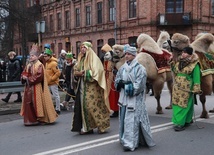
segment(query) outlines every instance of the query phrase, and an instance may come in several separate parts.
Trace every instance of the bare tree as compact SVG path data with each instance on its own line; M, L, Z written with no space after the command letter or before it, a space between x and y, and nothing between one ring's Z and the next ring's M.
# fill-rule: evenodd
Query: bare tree
M0 56L4 56L8 51L13 50L13 48L14 42L22 45L22 53L25 57L27 48L26 47L26 43L28 39L28 35L35 32L35 21L39 19L41 16L40 6L36 4L33 6L29 8L26 7L26 0L1 0L0 3L0 11L4 10L5 14L1 14L0 19L0 29L1 27L0 36L0 41L2 44L2 51L0 52Z

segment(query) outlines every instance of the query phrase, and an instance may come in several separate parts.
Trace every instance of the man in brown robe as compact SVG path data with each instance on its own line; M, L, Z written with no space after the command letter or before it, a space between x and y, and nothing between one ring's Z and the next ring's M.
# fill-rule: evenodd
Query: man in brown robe
M29 63L24 70L21 76L21 80L23 84L25 84L24 94L22 104L20 115L24 117L24 125L28 126L32 125L36 125L42 123L51 123L55 122L55 121L58 116L54 108L53 103L49 89L47 83L46 77L44 71L44 67L42 63L38 60L39 56L38 49L36 45L33 45L33 46L30 53Z

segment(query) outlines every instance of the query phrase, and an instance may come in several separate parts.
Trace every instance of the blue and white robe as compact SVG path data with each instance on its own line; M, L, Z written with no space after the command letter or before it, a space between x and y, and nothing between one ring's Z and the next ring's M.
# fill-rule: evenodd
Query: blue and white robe
M141 64L137 63L139 62L135 59L129 64L126 62L119 70L116 76L115 83L115 88L117 88L117 86L120 80L128 81L130 82L131 81L133 85L133 96L128 96L125 91L126 87L125 85L125 89L120 89L119 106L120 106L119 113L119 136L121 144L126 148L131 149L129 150L133 151L140 145L138 144L145 145L145 144L150 147L155 146L155 144L152 138L149 119L148 114L145 103L145 90L146 86L147 74L145 69Z

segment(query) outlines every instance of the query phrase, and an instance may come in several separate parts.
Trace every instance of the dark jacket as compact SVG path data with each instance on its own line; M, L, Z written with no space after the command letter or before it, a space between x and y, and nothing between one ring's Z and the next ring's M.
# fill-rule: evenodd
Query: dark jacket
M22 70L21 67L20 60L16 58L12 59L9 59L8 66L8 81L20 81L20 78Z

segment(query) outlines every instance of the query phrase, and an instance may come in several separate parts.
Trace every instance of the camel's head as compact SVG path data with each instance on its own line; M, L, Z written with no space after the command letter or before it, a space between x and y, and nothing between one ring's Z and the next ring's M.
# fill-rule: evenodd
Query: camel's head
M113 49L105 53L104 58L105 60L110 61L116 62L117 61L122 57L124 56L124 47L126 46L122 45L115 44L112 48L113 48Z
M163 42L162 47L164 49L169 50L167 51L171 52L171 47L170 49L169 41L170 41L172 40L167 40Z
M115 44L113 47L113 52L119 57L123 56L124 54L124 49L125 45L123 45Z
M189 37L180 33L177 33L173 34L173 35L171 39L171 46L173 50L172 52L179 52L179 54L182 50L184 48L190 45L190 42Z
M112 49L107 43L101 48L101 50L104 54L104 59L108 61L109 61L113 58L111 58L111 53L109 53L113 50Z
M166 31L161 31L161 32L157 41L157 45L158 44L160 48L162 48L166 47L167 40L170 40L170 36L168 32Z

